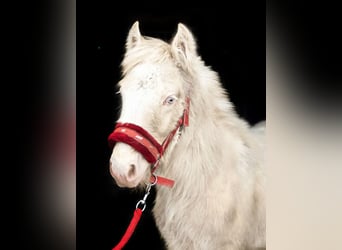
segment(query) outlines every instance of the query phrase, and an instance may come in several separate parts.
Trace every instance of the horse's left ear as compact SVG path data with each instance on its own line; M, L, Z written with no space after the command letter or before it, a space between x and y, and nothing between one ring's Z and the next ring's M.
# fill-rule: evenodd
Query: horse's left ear
M181 23L178 24L177 32L173 38L171 44L172 50L174 55L181 63L185 63L189 60L191 56L197 56L197 47L195 39L192 33L186 26Z

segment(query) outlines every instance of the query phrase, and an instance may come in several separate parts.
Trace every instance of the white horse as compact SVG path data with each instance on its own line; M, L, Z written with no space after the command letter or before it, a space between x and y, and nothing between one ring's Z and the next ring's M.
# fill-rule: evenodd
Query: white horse
M237 115L219 79L218 74L206 66L197 52L196 41L190 30L183 24L178 24L177 32L170 43L154 38L142 36L139 29L139 23L135 22L129 31L126 43L126 51L122 64L123 77L119 84L122 101L122 109L118 122L133 124L144 130L160 144L175 128L181 136L174 136L161 158L156 174L175 180L173 188L158 185L153 212L156 224L169 250L187 250L254 249L265 248L266 226L264 155L264 123L254 129ZM132 188L149 181L151 174L151 163L139 152L126 142L116 142L110 158L110 171L118 186ZM183 119L185 110L189 112L189 126L178 126L178 121ZM190 106L186 100L190 100Z

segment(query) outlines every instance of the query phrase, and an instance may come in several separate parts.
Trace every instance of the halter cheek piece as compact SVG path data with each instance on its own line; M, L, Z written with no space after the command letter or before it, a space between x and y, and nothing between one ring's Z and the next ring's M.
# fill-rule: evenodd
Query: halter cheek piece
M150 134L146 130L139 126L131 123L117 123L113 132L109 135L108 140L109 145L112 149L116 142L122 142L128 144L141 154L142 154L147 161L153 165L151 171L152 175L151 182L156 182L159 184L165 185L173 187L174 181L158 176L157 178L153 173L157 168L160 160L177 131L185 126L189 126L189 112L190 100L187 96L186 101L186 106L183 113L182 117L178 121L176 127L169 134L165 139L162 144L159 144L155 138Z

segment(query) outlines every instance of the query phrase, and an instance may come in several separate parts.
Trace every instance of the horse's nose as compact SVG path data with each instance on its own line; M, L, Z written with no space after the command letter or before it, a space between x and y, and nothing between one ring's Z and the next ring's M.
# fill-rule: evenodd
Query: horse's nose
M127 177L130 178L134 178L136 174L136 168L135 164L130 164L128 173Z
M114 148L110 160L110 172L112 176L115 180L118 186L123 187L135 187L141 182L144 177L145 170L149 166L145 162L140 154L134 150L128 145L124 144L117 144Z
M115 158L110 160L110 173L116 182L119 187L127 187L131 188L137 186L139 182L136 169L136 165L132 163L121 165Z

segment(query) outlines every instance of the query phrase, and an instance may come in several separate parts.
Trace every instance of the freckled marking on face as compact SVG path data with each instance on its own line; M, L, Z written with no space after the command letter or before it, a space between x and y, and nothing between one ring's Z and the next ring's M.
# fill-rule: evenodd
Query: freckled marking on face
M143 64L138 67L134 68L131 73L134 78L140 79L138 82L138 89L154 89L157 85L158 79L160 76L159 67L155 65L145 64Z

